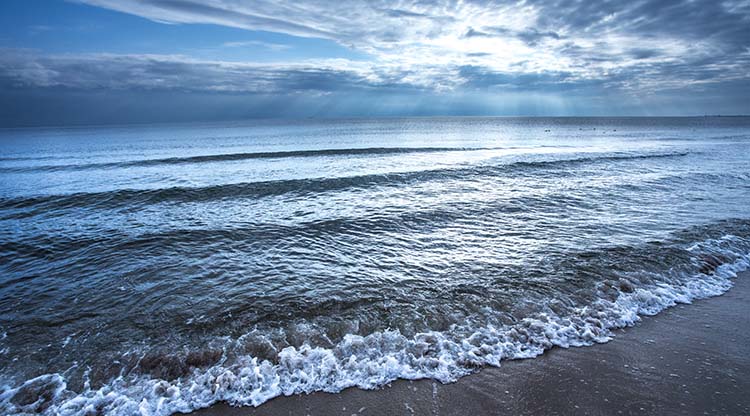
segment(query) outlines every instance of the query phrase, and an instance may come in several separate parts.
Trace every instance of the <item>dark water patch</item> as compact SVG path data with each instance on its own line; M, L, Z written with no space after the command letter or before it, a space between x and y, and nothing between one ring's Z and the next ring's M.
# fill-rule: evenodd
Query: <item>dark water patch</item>
M138 370L144 374L148 374L153 377L170 381L187 375L195 368L203 368L218 363L224 353L220 350L210 349L191 351L183 354L165 353L151 353L147 354L141 358L138 364Z

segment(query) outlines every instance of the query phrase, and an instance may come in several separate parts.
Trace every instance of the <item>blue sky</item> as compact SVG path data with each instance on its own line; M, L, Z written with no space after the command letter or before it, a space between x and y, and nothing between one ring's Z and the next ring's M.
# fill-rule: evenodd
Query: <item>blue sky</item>
M384 0L337 2L322 0L275 1L217 0L4 0L0 5L0 126L59 124L84 124L237 119L259 117L327 117L428 115L674 115L750 114L750 0L635 0L631 1L537 0L462 1Z

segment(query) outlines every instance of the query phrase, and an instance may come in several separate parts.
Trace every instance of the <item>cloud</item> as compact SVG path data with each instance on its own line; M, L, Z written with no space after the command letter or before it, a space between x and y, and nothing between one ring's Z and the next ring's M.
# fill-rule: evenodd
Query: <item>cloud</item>
M750 63L750 53L720 59L699 55L691 56L689 65L682 59L665 59L670 46L633 48L625 47L622 53L632 55L632 63L626 66L610 64L619 59L620 51L604 53L592 58L574 44L563 49L563 53L577 57L578 65L569 65L556 70L535 67L534 62L522 61L503 69L482 63L487 57L484 53L466 54L462 64L447 62L354 61L346 59L323 59L294 62L265 63L201 60L182 55L124 54L44 54L30 50L8 49L0 51L0 87L17 89L32 88L62 88L76 90L110 90L171 91L217 93L271 94L323 93L350 91L375 91L397 93L423 92L449 94L480 92L582 92L593 93L596 88L624 94L651 94L664 90L683 88L687 92L702 85L747 80L747 67Z
M255 40L250 40L248 41L238 41L226 42L222 44L222 47L229 48L243 48L247 47L254 48L261 48L273 51L281 51L291 49L290 45L274 43L266 42Z
M43 54L28 50L6 49L0 51L0 87L17 89L32 88L61 88L77 90L122 90L204 92L266 94L292 94L300 92L323 92L378 89L387 90L397 89L401 91L432 88L432 82L418 73L396 67L378 66L367 63L342 59L314 60L291 63L248 63L229 61L200 60L181 55L113 54ZM435 76L446 77L450 75L433 72ZM422 68L425 72L430 73L429 68Z
M344 7L326 0L300 0L296 1L256 0L251 2L236 0L76 0L80 2L136 15L157 21L175 23L209 23L255 30L267 30L301 36L323 37L362 48L379 48L393 42L406 44L443 36L461 36L471 29L501 27L520 36L547 33L555 37L564 32L573 37L596 39L605 34L674 37L690 39L714 38L732 44L748 44L750 4L747 0L639 0L628 2L606 0L593 2L586 0L507 0L503 1L453 0L352 0Z
M572 77L598 79L622 76L630 71L637 75L647 73L658 78L669 77L664 71L678 67L699 65L707 59L719 62L730 74L718 76L717 80L736 77L737 65L728 65L733 58L737 64L744 64L750 43L750 2L746 0L637 0L633 2L573 0L509 0L505 1L453 0L437 0L428 2L421 0L353 0L344 7L326 0L302 0L294 1L258 0L250 2L237 0L76 0L84 3L141 16L155 21L173 23L208 23L254 30L266 30L294 35L329 39L372 56L373 65L390 70L397 66L402 74L411 72L417 84L423 86L428 83L416 73L421 71L428 75L455 73L465 65L485 68L487 72L528 74L569 73ZM435 89L449 89L458 84L438 76L432 84ZM705 64L706 74L715 73Z
M209 24L327 39L356 51L367 60L321 59L266 63L211 60L182 55L112 54L50 54L30 50L0 49L0 92L9 98L0 103L13 110L22 96L53 100L50 90L79 100L90 99L89 111L96 112L108 96L129 97L135 109L157 96L167 102L175 95L182 97L174 103L214 102L216 114L267 114L263 111L297 111L309 115L308 107L335 114L366 113L389 114L402 110L408 114L493 114L494 109L506 113L565 113L572 108L588 113L613 113L653 108L659 111L687 98L712 109L726 99L725 111L750 111L745 97L750 91L750 0L636 0L629 2L609 0L519 0L497 1L463 0L353 0L344 4L321 0L200 0L70 0L127 13L168 24ZM222 44L224 48L264 48L274 52L286 49L287 44L239 40ZM229 109L247 102L255 103L247 113ZM183 105L175 115L192 114ZM41 106L29 98L26 109ZM291 50L282 55L294 56Z

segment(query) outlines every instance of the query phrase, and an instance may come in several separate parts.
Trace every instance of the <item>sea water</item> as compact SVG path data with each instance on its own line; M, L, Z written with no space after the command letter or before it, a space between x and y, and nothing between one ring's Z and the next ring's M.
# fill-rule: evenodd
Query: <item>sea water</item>
M505 360L538 356L549 348L581 346L609 340L611 329L630 325L669 306L725 292L750 258L750 118L436 118L252 121L237 123L18 129L0 131L0 413L162 415L193 410L222 400L234 405L258 405L275 396L316 391L335 392L350 386L375 388L398 378L433 378L445 383Z

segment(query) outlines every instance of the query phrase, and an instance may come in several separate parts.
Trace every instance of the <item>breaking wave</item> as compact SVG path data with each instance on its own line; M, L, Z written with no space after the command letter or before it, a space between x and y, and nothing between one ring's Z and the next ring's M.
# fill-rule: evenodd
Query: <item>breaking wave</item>
M719 295L730 289L737 273L750 268L750 239L732 235L690 243L680 243L664 249L688 260L675 270L633 270L597 284L595 297L587 304L570 307L552 302L540 312L507 324L493 318L492 311L442 331L427 331L409 337L396 330L378 331L367 336L349 334L331 347L314 346L307 342L276 351L265 334L254 331L224 344L222 348L193 352L186 355L141 355L135 367L120 374L102 386L93 387L87 380L79 391L70 389L65 373L45 374L17 385L5 384L0 391L0 410L7 414L41 413L59 415L109 414L116 415L167 415L177 412L188 412L222 401L235 405L257 406L274 397L315 391L336 392L349 387L373 389L397 379L433 378L442 382L451 382L484 366L498 366L504 360L536 357L552 347L576 347L609 341L613 329L631 326L643 316L653 315L676 304ZM254 346L254 353L246 353L248 344ZM613 257L625 254L620 250L614 250Z

